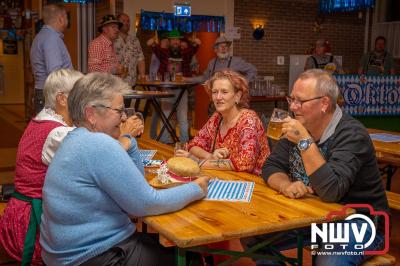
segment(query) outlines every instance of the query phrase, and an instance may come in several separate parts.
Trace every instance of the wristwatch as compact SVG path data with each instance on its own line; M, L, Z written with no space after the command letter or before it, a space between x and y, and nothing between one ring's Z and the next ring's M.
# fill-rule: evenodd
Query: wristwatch
M314 141L310 136L309 138L303 139L302 139L298 142L297 146L300 151L304 151L308 149Z

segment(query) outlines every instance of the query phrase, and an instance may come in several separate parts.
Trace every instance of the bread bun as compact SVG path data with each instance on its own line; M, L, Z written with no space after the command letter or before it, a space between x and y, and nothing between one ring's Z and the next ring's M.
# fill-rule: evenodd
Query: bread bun
M198 164L193 160L189 158L183 157L173 157L168 160L167 165L168 169L175 174L182 177L190 177L198 175L200 172L200 168Z

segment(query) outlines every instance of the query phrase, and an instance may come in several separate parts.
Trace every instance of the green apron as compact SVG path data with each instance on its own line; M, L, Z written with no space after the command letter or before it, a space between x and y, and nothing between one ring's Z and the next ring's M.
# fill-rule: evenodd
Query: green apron
M11 196L22 201L29 202L31 205L31 212L29 224L25 239L24 244L23 254L21 264L23 266L29 266L31 263L34 251L36 239L36 235L37 229L40 224L41 220L42 208L42 200L39 198L31 198L17 192L14 192Z

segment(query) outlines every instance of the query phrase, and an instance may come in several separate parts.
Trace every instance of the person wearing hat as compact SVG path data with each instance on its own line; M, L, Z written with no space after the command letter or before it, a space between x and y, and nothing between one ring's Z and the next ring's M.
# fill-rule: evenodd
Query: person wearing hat
M209 79L215 72L220 71L226 69L230 69L235 71L241 74L245 77L248 82L251 82L255 80L257 74L257 70L255 66L247 62L239 57L230 55L230 49L232 42L231 40L224 36L219 36L216 40L213 47L215 52L217 56L209 61L207 69L200 76L189 78L185 78L184 80L198 83L202 83Z
M69 52L68 51L63 39L63 32L67 29L68 23L68 17L64 6L60 4L49 4L44 7L42 12L43 18L45 24L33 40L30 52L30 58L32 67L32 71L35 79L35 91L34 96L35 112L38 113L43 109L44 105L43 87L46 79L51 72L60 69L71 69L73 68Z
M315 51L313 55L307 58L304 68L304 70L312 69L316 68L325 70L331 73L337 73L342 74L343 70L341 64L336 60L332 54L328 54L326 50L329 50L329 46L327 41L323 39L320 39L316 41L315 46Z
M224 70L229 69L233 70L239 73L245 77L248 82L254 81L257 75L257 70L255 66L247 62L239 57L230 55L230 49L232 42L231 40L224 36L219 36L216 40L213 46L215 52L217 56L209 61L207 68L202 75L190 78L184 78L184 81L199 83L203 83L212 77L214 73ZM210 101L208 108L208 114L210 118L215 111L215 108L213 102Z
M98 30L101 34L96 38L90 42L88 52L88 72L106 72L123 77L126 73L126 68L120 63L114 50L113 43L118 38L119 30L122 26L122 23L117 20L113 15L107 15L102 18L100 26L99 25Z
M151 47L154 54L160 62L158 73L163 77L172 77L177 73L181 72L184 77L189 77L192 75L190 66L191 60L197 51L201 41L197 38L189 45L185 48L181 48L181 40L183 37L179 31L175 29L168 33L169 47L163 48L155 42L153 38L148 40L147 45ZM188 92L186 89L181 99L177 108L177 118L180 129L180 142L186 142L189 140L189 130L187 114L188 112ZM163 99L161 102L163 111L167 117L168 117L172 109L173 104L175 103L179 93L177 89L170 92L175 93L175 98ZM164 131L163 135L161 136L160 141L164 143L171 143L169 133Z
M163 77L165 72L171 72L173 69L176 72L182 72L184 77L190 77L191 75L190 65L192 56L196 53L201 42L197 37L188 47L184 49L180 47L181 39L184 38L178 30L175 29L168 33L169 44L169 48L162 48L159 44L155 43L154 38L152 38L147 41L147 45L151 47L154 54L156 55L160 62L158 71Z

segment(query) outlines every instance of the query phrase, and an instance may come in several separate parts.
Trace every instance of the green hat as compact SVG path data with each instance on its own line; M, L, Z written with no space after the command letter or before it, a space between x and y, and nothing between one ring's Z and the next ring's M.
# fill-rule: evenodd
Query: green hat
M169 39L178 39L183 38L183 37L178 30L175 29L171 31L168 36Z

